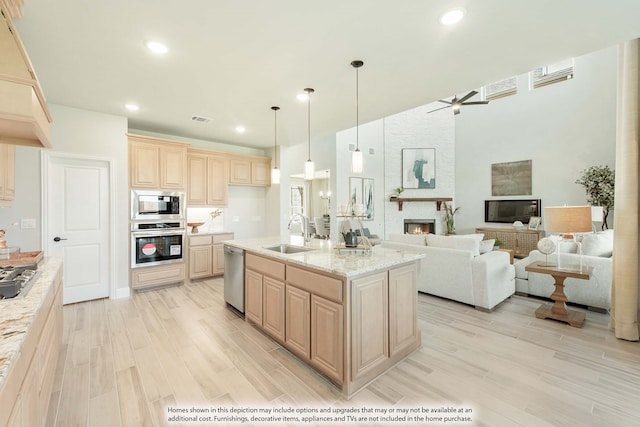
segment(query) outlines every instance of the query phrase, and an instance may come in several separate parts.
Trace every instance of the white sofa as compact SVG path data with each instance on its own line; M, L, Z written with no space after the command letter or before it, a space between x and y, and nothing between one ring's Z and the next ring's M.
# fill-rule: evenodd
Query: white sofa
M583 305L601 311L610 309L611 301L612 267L613 230L584 235L582 245L583 254L582 258L583 264L593 268L590 280L567 278L564 283L564 290L569 302ZM526 265L536 261L546 261L545 255L536 250L530 252L529 256L516 262L516 293L549 298L554 290L554 278L547 274L525 272ZM570 247L570 252L560 252L560 267L567 267L580 264L580 255L576 252L576 247ZM548 262L557 263L558 253L548 255Z
M426 257L420 260L418 274L418 291L430 294L472 305L481 310L489 311L515 293L515 273L508 252L492 251L480 254L480 243L483 235L439 236L431 234L427 235L392 234L389 239L382 242L383 246L425 253Z

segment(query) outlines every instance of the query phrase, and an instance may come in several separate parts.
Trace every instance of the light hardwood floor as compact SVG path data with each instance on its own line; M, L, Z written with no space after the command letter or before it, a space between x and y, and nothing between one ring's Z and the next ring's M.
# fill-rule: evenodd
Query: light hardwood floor
M234 405L340 407L426 407L447 405L473 408L474 426L640 426L640 344L616 340L608 327L609 315L587 311L584 327L579 329L555 321L535 319L534 312L541 301L516 295L488 314L465 305L421 294L418 300L418 318L423 347L348 401L326 380L224 306L222 279L212 279L137 294L124 300L99 300L65 306L63 349L57 369L48 426L142 426L179 425L166 423L166 405L183 406Z

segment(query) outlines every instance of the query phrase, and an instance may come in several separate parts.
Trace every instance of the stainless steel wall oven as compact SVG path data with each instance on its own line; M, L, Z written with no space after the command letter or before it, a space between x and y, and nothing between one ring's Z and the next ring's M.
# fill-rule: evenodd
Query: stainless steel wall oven
M177 221L151 222L133 222L131 236L131 267L134 268L152 266L178 262L183 262L184 250L186 246L186 232L184 220Z

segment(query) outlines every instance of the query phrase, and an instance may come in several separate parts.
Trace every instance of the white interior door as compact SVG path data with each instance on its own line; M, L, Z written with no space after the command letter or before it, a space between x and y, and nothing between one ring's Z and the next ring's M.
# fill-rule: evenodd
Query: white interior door
M63 257L63 300L64 304L107 297L110 289L110 193L110 165L108 161L49 154L47 158L44 213L47 223L45 230L45 249L49 254Z

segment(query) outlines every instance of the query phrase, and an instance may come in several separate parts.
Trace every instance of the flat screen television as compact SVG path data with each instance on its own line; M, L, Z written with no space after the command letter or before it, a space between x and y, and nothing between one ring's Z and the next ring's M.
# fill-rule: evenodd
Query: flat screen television
M515 199L513 200L485 200L485 222L504 223L512 223L516 221L520 221L524 224L528 223L531 216L540 216L541 208L541 199Z

